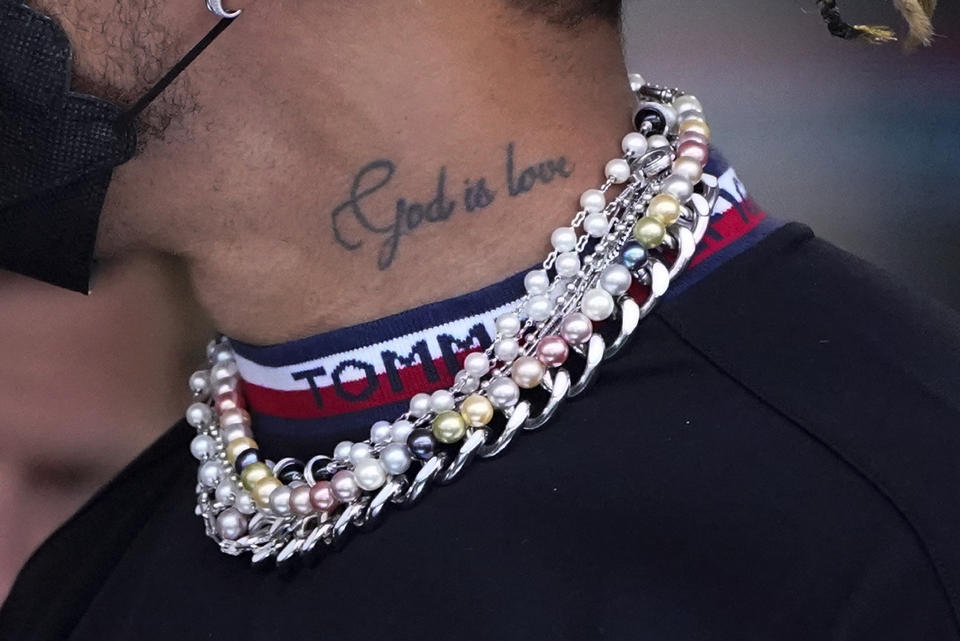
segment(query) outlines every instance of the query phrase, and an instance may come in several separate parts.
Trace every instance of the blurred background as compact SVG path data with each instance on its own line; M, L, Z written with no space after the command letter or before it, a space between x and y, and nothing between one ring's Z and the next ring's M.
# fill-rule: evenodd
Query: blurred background
M876 46L831 37L818 14L814 0L624 0L624 46L629 70L641 73L649 82L675 85L696 94L704 104L713 132L713 141L735 167L750 193L768 213L780 219L806 222L821 237L880 266L924 292L960 310L960 209L954 190L960 187L960 2L941 0L933 20L939 37L932 48L905 54L900 43ZM851 24L887 24L903 34L907 29L889 0L839 0L843 16Z

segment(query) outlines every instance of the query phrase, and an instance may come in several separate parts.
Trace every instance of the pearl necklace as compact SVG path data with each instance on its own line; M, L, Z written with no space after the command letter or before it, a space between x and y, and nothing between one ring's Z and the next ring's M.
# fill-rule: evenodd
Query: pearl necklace
M553 248L540 267L524 276L525 294L515 310L496 318L497 336L486 350L469 354L451 389L413 395L407 412L396 420L374 422L367 442L340 442L331 454L315 456L305 463L289 457L271 463L261 454L239 392L240 376L228 341L212 341L207 350L209 368L195 372L188 382L194 397L185 418L198 431L189 448L199 461L196 514L203 519L207 535L227 554L251 553L255 565L272 558L279 564L333 545L352 528L367 528L379 521L387 504L408 506L416 502L431 483L447 484L455 479L475 457L492 458L503 451L519 431L539 429L551 418L562 400L582 394L595 378L600 362L622 350L638 325L688 263L707 228L718 191L716 177L704 174L710 133L699 100L678 90L646 84L637 73L628 78L638 100L634 131L622 138L623 156L606 163L604 184L581 194L579 209L569 226L556 229L549 238ZM544 389L550 397L537 414L523 391ZM571 358L583 360L576 382L564 365ZM627 293L636 280L645 290L645 299L640 303ZM614 185L622 188L608 203Z

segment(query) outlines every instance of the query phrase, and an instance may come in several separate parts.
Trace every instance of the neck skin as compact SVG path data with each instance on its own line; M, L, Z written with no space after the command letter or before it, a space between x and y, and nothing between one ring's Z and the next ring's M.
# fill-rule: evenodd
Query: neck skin
M271 344L367 320L479 288L540 261L549 249L549 233L573 218L581 191L601 184L605 162L619 154L619 140L630 128L631 104L616 27L592 20L573 28L554 24L496 1L398 3L284 3L266 0L245 6L243 15L189 68L178 91L197 107L175 121L162 140L149 140L142 154L116 171L102 221L98 250L109 255L144 246L179 255L187 262L197 295L221 332L250 343ZM214 23L198 1L175 0L164 12L181 27L179 56Z

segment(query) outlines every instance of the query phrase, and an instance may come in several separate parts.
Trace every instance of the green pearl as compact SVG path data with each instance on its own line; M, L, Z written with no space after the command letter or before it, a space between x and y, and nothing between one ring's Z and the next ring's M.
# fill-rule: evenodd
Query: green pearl
M432 423L433 433L437 440L443 443L448 444L456 443L463 438L466 432L466 424L464 419L461 414L455 411L445 411L438 414Z
M663 241L665 234L665 227L660 221L650 217L645 216L636 221L633 231L634 238L646 249L652 249L658 247Z
M252 491L257 482L273 475L270 469L264 462L255 462L245 467L241 473L241 482L244 488L248 491Z

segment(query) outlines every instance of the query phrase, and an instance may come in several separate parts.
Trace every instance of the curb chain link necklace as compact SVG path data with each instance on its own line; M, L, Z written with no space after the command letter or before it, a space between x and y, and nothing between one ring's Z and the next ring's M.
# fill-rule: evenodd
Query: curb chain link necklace
M595 378L600 364L624 349L641 319L648 315L674 279L687 266L707 228L718 193L717 177L702 172L708 158L709 129L698 98L675 89L648 84L636 73L627 78L639 102L634 120L636 131L626 134L621 143L623 155L607 162L601 187L585 191L570 225L551 232L551 250L540 267L524 275L525 294L515 309L496 318L496 337L485 350L468 354L451 388L411 397L408 411L393 421L377 420L365 442L340 442L331 454L319 454L304 462L289 457L272 462L261 453L239 390L241 380L230 343L221 338L207 345L207 368L193 373L188 382L195 401L186 409L186 421L198 431L189 448L199 463L195 511L222 552L232 555L250 554L254 565L281 564L337 547L352 530L367 530L379 523L389 506L410 507L419 501L429 486L454 482L473 460L493 458L503 452L519 432L538 430L550 420L563 400L581 395ZM627 292L636 283L644 294L639 301ZM575 381L570 371L580 371Z

